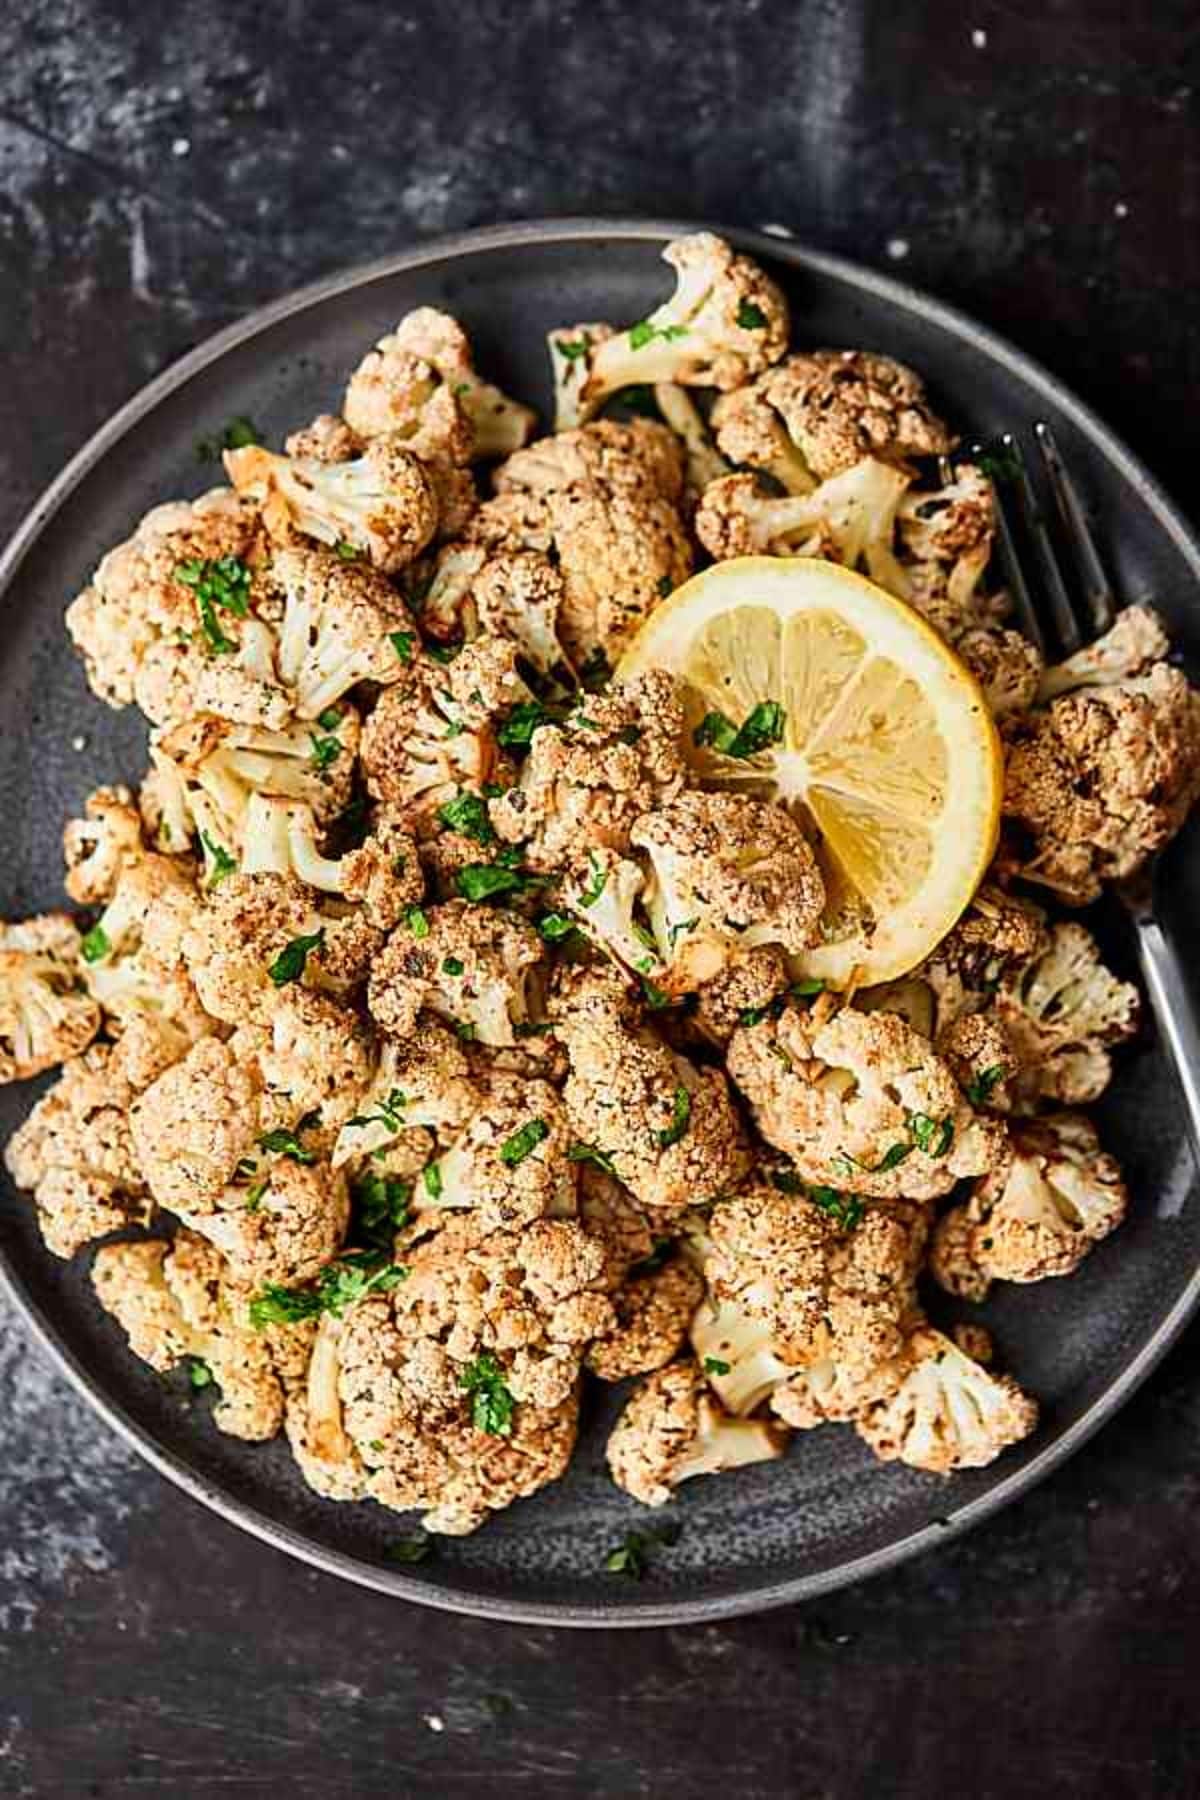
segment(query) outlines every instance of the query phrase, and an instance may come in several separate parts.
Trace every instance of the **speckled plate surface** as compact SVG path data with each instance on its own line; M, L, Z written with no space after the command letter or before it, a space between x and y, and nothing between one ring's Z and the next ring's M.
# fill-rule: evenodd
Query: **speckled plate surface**
M1131 1220L1069 1280L1001 1291L982 1311L1005 1363L1044 1403L1038 1435L991 1468L945 1481L875 1462L848 1428L798 1435L784 1463L689 1485L669 1512L685 1529L640 1585L603 1571L607 1551L653 1517L613 1489L603 1469L603 1444L619 1401L610 1391L589 1393L580 1445L566 1480L411 1570L388 1563L387 1548L405 1526L377 1506L323 1503L303 1485L283 1444L244 1446L214 1431L206 1397L143 1369L92 1300L84 1258L65 1266L43 1250L29 1209L6 1182L0 1202L0 1257L9 1294L48 1349L104 1418L166 1476L236 1524L328 1571L406 1599L492 1617L573 1625L637 1625L712 1618L782 1604L871 1574L985 1518L1057 1465L1132 1393L1193 1312L1200 1296L1200 1220L1178 1099L1162 1056L1148 1037L1122 1056L1100 1123L1126 1168L1134 1197ZM415 304L442 305L464 319L484 369L547 412L550 397L543 332L576 319L641 317L670 287L657 253L680 223L579 220L505 227L444 240L307 288L213 338L149 386L95 436L35 507L0 563L5 629L0 638L0 787L6 838L0 906L7 917L61 903L60 825L97 781L138 778L145 765L143 720L131 710L115 715L90 696L62 628L62 611L100 557L154 502L211 485L194 447L238 413L251 415L270 440L336 402L347 373L367 347ZM771 237L732 231L733 240L763 259L790 293L796 342L876 346L916 365L950 419L968 434L1048 417L1081 479L1119 589L1128 599L1154 597L1193 667L1200 663L1200 542L1128 451L1044 371L969 320L897 282ZM1186 938L1200 912L1200 862L1189 840L1170 853L1169 906ZM0 1128L7 1136L33 1098L31 1088L0 1090ZM1131 960L1119 923L1102 916L1093 922L1118 967Z

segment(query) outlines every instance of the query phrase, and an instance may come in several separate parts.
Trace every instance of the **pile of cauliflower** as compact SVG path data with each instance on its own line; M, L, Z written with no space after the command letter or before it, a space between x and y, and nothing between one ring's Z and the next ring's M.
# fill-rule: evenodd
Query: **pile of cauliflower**
M787 304L763 269L702 233L668 245L676 293L635 325L577 324L551 333L557 430L535 438L535 416L479 374L459 323L423 307L363 356L340 403L273 450L245 441L224 456L230 486L157 507L102 562L65 617L96 695L147 717L149 765L138 786L101 786L63 833L70 910L0 927L0 1064L6 1081L60 1069L6 1149L54 1255L91 1254L94 1292L140 1359L215 1389L217 1427L251 1441L283 1433L317 1493L419 1512L427 1531L461 1534L563 1474L573 1451L585 1378L634 1384L607 1447L614 1481L652 1507L690 1478L780 1456L791 1434L845 1422L877 1456L937 1474L985 1464L1034 1430L1037 1403L993 1364L985 1330L931 1324L927 1301L1068 1275L1123 1219L1127 1189L1086 1114L1138 1020L1137 992L1106 969L1081 923L1050 920L1030 892L1076 907L1136 868L1179 827L1198 789L1198 704L1151 613L1131 608L1097 647L1047 670L985 582L994 526L989 478L963 460L913 372L871 351L790 350ZM980 676L1007 742L1006 827L994 871L927 963L886 989L837 996L795 976L793 960L817 939L827 895L803 825L780 805L698 785L674 679L658 671L616 686L610 673L632 633L700 560L752 553L827 557L861 569L925 615Z

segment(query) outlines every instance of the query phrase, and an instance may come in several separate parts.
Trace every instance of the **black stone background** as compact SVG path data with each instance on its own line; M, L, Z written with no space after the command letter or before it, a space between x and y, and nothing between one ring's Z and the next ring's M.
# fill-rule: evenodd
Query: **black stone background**
M807 241L901 273L967 308L1044 359L1113 421L1187 506L1195 504L1200 178L1198 10L1186 0L931 0L927 5L828 0L560 0L511 5L215 0L204 6L0 0L0 528L6 533L65 459L137 386L214 329L301 281L451 228L560 212L656 213L785 226ZM1138 1800L1195 1794L1200 1634L1200 1342L1194 1329L1129 1408L1042 1488L969 1538L873 1583L801 1608L709 1627L593 1636L489 1625L417 1611L335 1583L240 1535L169 1488L110 1436L0 1318L0 1793L25 1796L474 1795L934 1797Z

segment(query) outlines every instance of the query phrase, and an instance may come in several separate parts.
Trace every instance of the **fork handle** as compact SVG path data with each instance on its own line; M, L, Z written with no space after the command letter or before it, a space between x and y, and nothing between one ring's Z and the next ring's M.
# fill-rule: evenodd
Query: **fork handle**
M1136 921L1136 936L1142 973L1163 1042L1167 1047L1185 1101L1188 1129L1195 1169L1200 1172L1200 1021L1182 962L1173 943L1155 917L1142 917Z

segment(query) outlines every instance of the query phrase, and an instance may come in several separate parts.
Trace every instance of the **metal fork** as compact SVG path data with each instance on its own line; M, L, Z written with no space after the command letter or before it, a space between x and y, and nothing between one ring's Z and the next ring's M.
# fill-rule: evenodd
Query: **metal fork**
M1078 492L1049 425L1039 420L1032 428L1038 456L1072 566L1066 569L1057 554L1049 520L1032 482L1020 442L1013 433L1002 434L999 443L1002 479L992 481L996 504L998 554L1020 626L1047 657L1070 655L1111 626L1118 608ZM1133 927L1142 975L1156 1020L1183 1094L1194 1165L1200 1171L1200 1019L1177 947L1165 930L1156 907L1156 856L1139 874L1113 885ZM1025 560L1019 551L1014 517L1027 548Z

